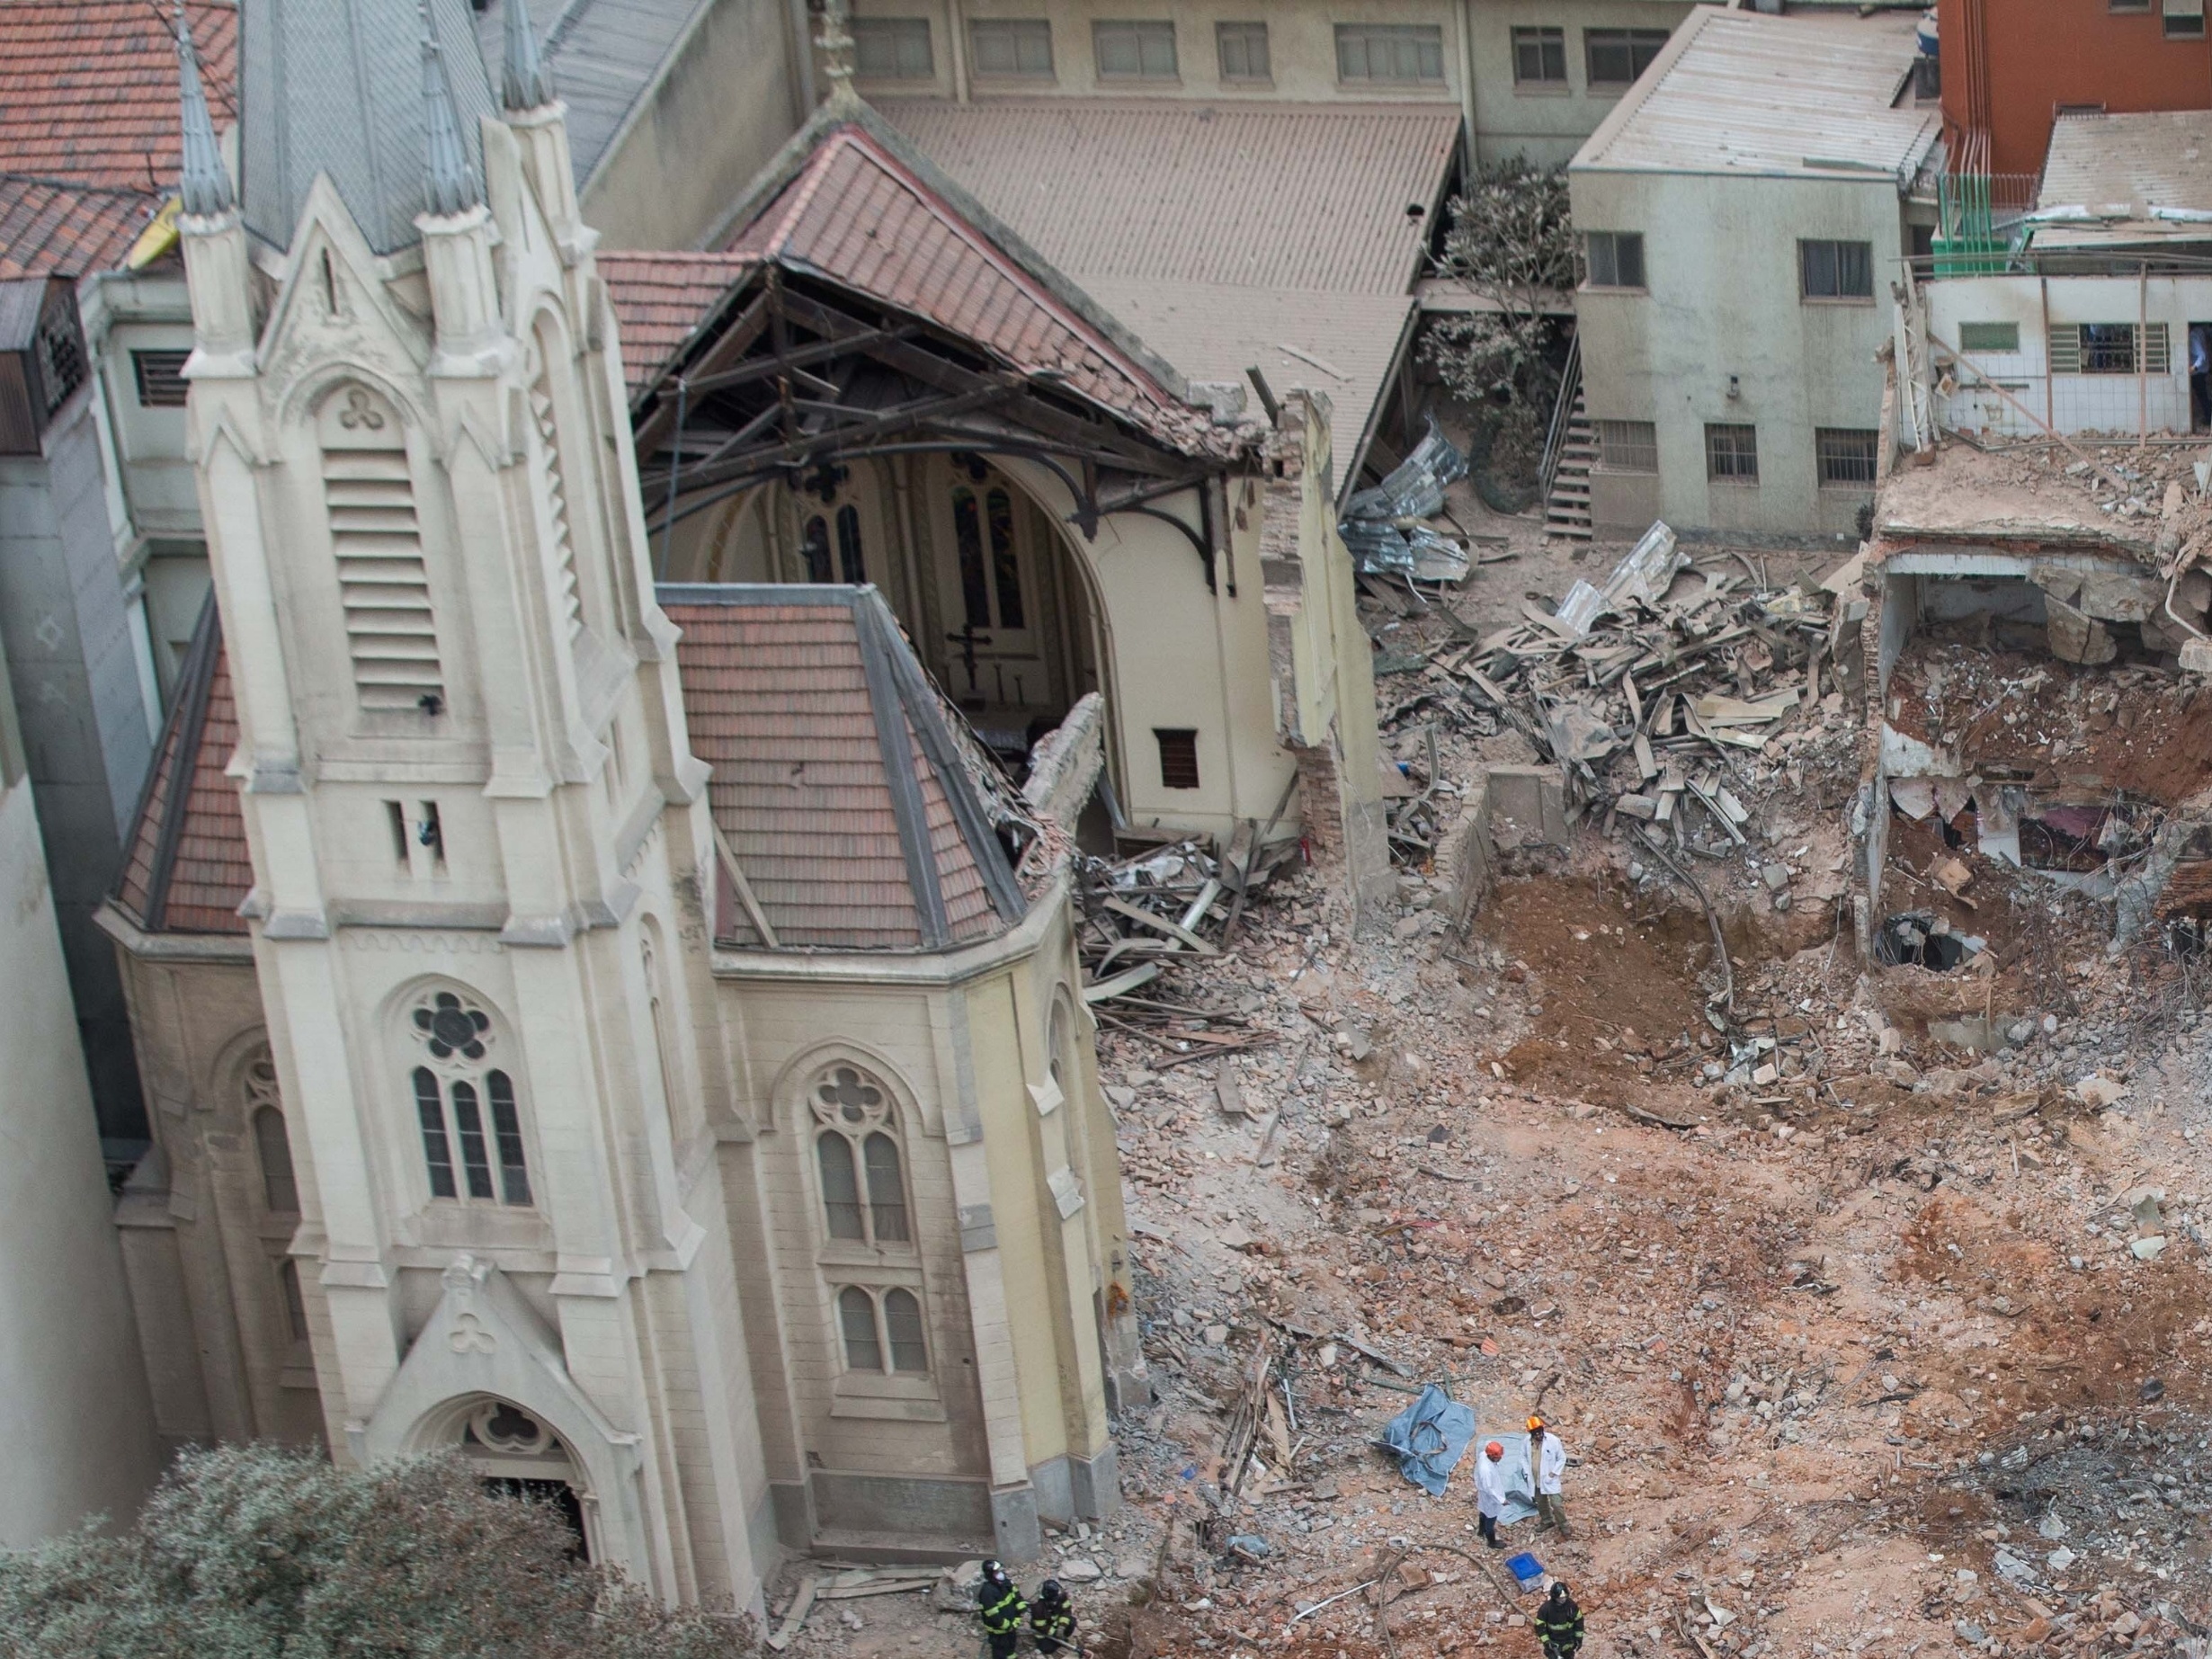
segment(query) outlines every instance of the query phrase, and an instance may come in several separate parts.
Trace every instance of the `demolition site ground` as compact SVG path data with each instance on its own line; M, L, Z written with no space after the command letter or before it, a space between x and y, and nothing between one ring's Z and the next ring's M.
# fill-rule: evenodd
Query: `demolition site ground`
M1979 953L1951 971L1862 960L1852 936L1848 818L1866 739L1860 709L1821 692L1817 661L1803 706L1726 756L1730 791L1748 808L1740 846L1703 819L1673 852L1698 891L1635 838L1588 818L1565 845L1501 845L1482 902L1463 912L1444 858L1402 847L1396 903L1373 937L1349 938L1316 872L1285 863L1225 940L1218 912L1189 924L1218 955L1166 946L1160 977L1097 1007L1101 1063L1119 1123L1153 1400L1122 1406L1117 1435L1124 1507L1110 1522L1055 1534L1022 1584L1056 1572L1074 1592L1094 1655L1280 1655L1323 1659L1538 1651L1506 1556L1531 1550L1583 1607L1592 1656L2202 1653L2212 1618L2212 1298L2205 1238L2212 1019L2199 1012L2201 967L2155 930L2113 951L2109 904L1961 846L1935 814L1892 821L1884 887L1926 914L1925 940L1972 933ZM1527 735L1430 660L1514 612L1500 589L1560 591L1585 565L1535 550L1389 620L1407 667L1379 682L1388 746L1442 821L1481 803L1484 772L1534 760ZM1539 1407L1568 1449L1566 1539L1513 1523L1495 1554L1476 1536L1472 1457ZM789 1652L971 1655L974 1619L944 1589L818 1609ZM1429 1382L1475 1410L1475 1449L1432 1498L1374 1442ZM2119 743L2147 697L2180 697L2172 676L2132 689L2116 668L2083 705L2019 704L2044 745Z

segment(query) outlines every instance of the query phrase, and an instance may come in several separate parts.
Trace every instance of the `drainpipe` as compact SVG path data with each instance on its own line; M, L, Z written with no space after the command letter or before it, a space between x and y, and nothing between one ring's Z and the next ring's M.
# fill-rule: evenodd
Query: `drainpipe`
M1480 164L1477 138L1477 111L1476 85L1476 50L1473 39L1473 0L1458 0L1457 10L1458 27L1461 37L1463 65L1463 120L1465 124L1466 173L1469 183Z
M947 0L949 41L953 71L955 99L960 105L971 102L970 78L967 58L964 20L960 0Z
M813 39L807 0L788 0L787 13L792 32L795 76L801 102L794 126L803 126L816 106L817 99L813 57Z

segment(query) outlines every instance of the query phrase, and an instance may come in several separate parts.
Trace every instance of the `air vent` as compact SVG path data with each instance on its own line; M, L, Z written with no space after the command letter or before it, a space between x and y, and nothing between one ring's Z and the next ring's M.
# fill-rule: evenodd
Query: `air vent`
M554 406L545 372L541 371L530 388L530 402L540 440L547 493L551 517L557 575L556 607L568 639L572 641L581 633L583 626L573 544L565 495L564 471Z
M407 460L396 417L356 389L337 422L343 433L343 445L325 440L323 477L353 677L363 710L434 715L445 700L431 599Z

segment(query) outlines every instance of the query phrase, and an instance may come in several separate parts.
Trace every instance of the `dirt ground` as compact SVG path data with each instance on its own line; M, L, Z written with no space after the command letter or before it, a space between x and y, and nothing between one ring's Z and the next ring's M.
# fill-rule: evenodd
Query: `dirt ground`
M1098 1050L1121 1134L1153 1400L1118 1423L1123 1512L1096 1537L1058 1536L1021 1578L1066 1577L1103 1659L1208 1655L1353 1659L1536 1650L1524 1595L1476 1537L1470 1465L1432 1499L1373 1442L1421 1383L1440 1382L1476 1413L1477 1445L1539 1405L1567 1449L1568 1537L1506 1530L1572 1589L1589 1619L1589 1656L2192 1654L2212 1627L2212 1298L2203 1230L2212 1151L2212 1030L2190 982L2151 944L2109 955L2092 911L1976 876L1958 923L1999 918L2003 959L1983 977L1862 964L1851 945L1833 799L1777 763L1759 860L1787 859L1798 905L1779 910L1749 881L1722 908L1736 995L1716 1029L1712 934L1693 903L1592 832L1569 853L1519 857L1464 935L1445 925L1437 871L1401 870L1398 904L1372 938L1348 939L1312 876L1277 881L1231 955L1157 995L1194 1010L1191 1028L1254 1039L1224 1059L1188 1035L1101 1024ZM817 1610L791 1652L872 1656L974 1654L973 1619L910 1594ZM1546 547L1504 520L1521 558L1483 567L1452 609L1478 629L1619 552ZM1282 1408L1235 1496L1222 1445L1264 1345ZM1971 1006L2025 1033L1993 1057L1932 1039L1928 1025ZM1485 737L1456 733L1446 770L1477 763ZM1902 835L1892 869L1948 858ZM1224 1113L1217 1073L1231 1075L1247 1115ZM1281 1110L1271 1146L1255 1120Z

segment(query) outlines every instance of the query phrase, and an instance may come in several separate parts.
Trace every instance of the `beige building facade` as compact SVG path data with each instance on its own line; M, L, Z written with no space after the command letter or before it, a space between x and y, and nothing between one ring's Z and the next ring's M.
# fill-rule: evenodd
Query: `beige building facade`
M245 82L241 176L234 184L188 76L183 240L194 320L188 436L214 575L104 925L118 942L156 1132L118 1211L158 1423L167 1441L271 1437L361 1463L440 1447L565 1505L590 1549L670 1597L753 1605L780 1549L1032 1555L1043 1524L1104 1515L1119 1501L1109 1412L1146 1387L1132 1338L1118 1164L1081 996L1067 879L1031 808L983 764L870 585L656 584L625 419L621 331L575 201L563 119L527 33L511 42L495 100L457 3L433 6L440 53L419 57L413 20L333 0L324 17L286 8L291 53L349 42L331 68L370 102L334 109L304 83ZM1062 744L1096 746L1093 701Z

